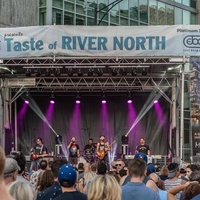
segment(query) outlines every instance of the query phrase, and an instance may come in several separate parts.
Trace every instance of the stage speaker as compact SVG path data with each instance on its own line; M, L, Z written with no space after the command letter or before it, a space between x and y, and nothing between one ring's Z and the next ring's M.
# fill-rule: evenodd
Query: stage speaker
M55 141L56 145L58 145L62 144L62 136L58 134L57 136L56 134Z

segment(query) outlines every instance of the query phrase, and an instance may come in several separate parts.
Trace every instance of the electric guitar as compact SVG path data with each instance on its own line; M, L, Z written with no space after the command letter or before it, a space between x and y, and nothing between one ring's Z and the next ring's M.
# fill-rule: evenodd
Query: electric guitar
M99 150L97 151L97 155L98 159L103 160L105 156L108 152L109 151L107 146L106 148L106 144L105 143L105 149L101 150ZM110 148L116 141L115 139L110 145Z
M30 155L30 160L33 161L34 161L41 157L47 156L49 154L40 154L42 155L34 153Z

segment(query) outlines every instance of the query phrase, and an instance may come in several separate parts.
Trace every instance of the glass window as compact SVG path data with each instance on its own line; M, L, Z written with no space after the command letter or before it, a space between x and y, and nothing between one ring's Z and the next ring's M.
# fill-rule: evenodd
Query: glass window
M129 24L129 20L126 18L120 17L120 25L123 26L128 26Z
M69 11L74 12L75 6L75 4L71 2L65 2L64 5L64 9Z
M190 0L190 5L191 7L196 9L197 7L197 0Z
M158 24L158 20L157 22L158 17L157 6L157 1L155 0L151 0L149 3L149 23L150 25L154 25Z
M119 24L119 16L117 12L110 12L110 22L115 24Z
M128 2L128 0L124 0L119 4L120 10L120 16L127 17L128 19L129 15Z
M148 24L148 9L147 0L140 0L139 3L139 9L140 23L141 25Z
M130 0L129 3L129 9L130 15L130 19L134 19L135 20L133 21L138 20L138 10L139 4L138 6L138 1L135 0L135 1Z
M190 0L182 0L184 5L190 6Z
M165 3L158 2L158 24L161 25L166 25L166 14L165 7Z
M52 0L52 6L59 8L63 8L63 0Z
M192 13L191 14L191 24L195 24L196 26L197 22L197 15Z
M39 24L42 25L46 25L46 8L40 8L39 13Z
M138 26L138 21L132 20L130 20L130 26Z
M167 19L167 25L173 25L174 23L174 7L169 5L166 5L166 13L167 17L166 15Z
M76 0L76 3L79 4L84 4L84 0Z
M40 0L39 2L39 6L42 7L46 6L46 0Z
M174 11L175 16L174 17L175 23L173 24L178 25L183 23L182 18L182 9L175 7L175 13Z
M182 0L173 0L178 3L182 3Z
M65 12L64 17L64 25L74 25L74 14L73 13Z
M88 2L87 5L87 15L92 17L95 18L95 14L97 17L97 12L96 13L95 8L97 10L97 4L94 2Z
M94 18L87 17L87 25L90 26L95 24Z
M83 14L85 15L86 13L86 9L85 5L83 5L77 4L76 7L76 13Z
M185 10L183 10L183 24L188 25L190 24L190 12Z
M63 16L63 12L62 11L57 9L53 9L53 11L52 18L53 16L52 20L52 24L59 25L63 24L62 21Z
M80 15L76 15L76 25L85 25L85 16Z

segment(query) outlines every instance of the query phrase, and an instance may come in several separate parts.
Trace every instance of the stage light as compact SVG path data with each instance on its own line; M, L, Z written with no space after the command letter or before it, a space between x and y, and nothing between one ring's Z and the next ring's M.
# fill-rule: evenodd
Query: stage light
M111 74L113 75L111 76L116 76L118 73L116 69L117 68L113 68Z
M75 100L76 98L76 103L79 104L81 103L80 99L81 99L79 92L78 91L76 96Z
M158 103L158 100L154 100L154 104Z
M103 69L99 69L98 67L97 71L97 75L100 76L104 75L103 74Z
M55 97L53 92L52 91L50 98L50 102L51 104L55 104Z
M105 92L102 92L102 95L101 100L102 104L105 104L106 102L106 96Z
M45 74L45 76L49 77L51 74L50 69L46 69Z
M144 76L148 75L147 74L147 70L144 68L143 67L141 74Z
M32 75L31 69L26 69L25 74L28 78L29 77Z
M94 71L91 67L88 71L88 76L93 76L93 73Z
M29 104L29 101L27 100L23 101L27 104Z
M120 72L122 76L126 76L127 74L127 72L123 67L120 71Z
M54 75L56 76L60 76L61 74L60 68L56 68L54 71Z
M41 73L41 69L37 69L36 73L36 77L37 77L41 76L42 72Z
M72 68L69 68L68 71L68 76L71 76L69 77L73 76L74 73Z
M105 98L103 101L102 99L102 104L105 104L106 102Z
M132 100L130 98L127 102L128 104L132 103Z
M128 98L127 102L128 104L132 103L132 96L130 90L128 94Z
M133 68L131 72L132 76L137 76L138 72L137 69Z
M83 75L83 73L81 69L79 69L77 73L77 74L79 77Z

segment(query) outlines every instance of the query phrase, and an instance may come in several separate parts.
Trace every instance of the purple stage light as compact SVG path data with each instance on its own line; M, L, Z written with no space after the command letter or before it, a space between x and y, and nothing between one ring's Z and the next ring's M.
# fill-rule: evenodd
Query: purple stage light
M105 104L106 102L106 100L102 100L102 104Z
M80 104L81 103L80 100L76 100L76 104Z
M158 103L158 100L154 100L154 104Z
M132 103L132 100L129 99L127 102L128 104Z
M51 105L52 104L55 104L55 101L54 100L50 100Z
M27 100L24 101L26 102L24 103L29 104L29 101Z

